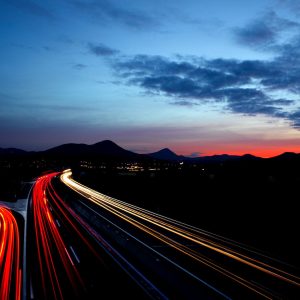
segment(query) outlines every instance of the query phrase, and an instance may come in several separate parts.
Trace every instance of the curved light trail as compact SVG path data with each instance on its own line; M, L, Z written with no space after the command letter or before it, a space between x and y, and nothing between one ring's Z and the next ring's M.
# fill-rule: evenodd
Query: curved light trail
M4 207L0 207L0 300L10 300L12 299L19 300L21 296L22 272L20 264L20 239L18 225L16 220L10 210Z
M167 245L189 257L196 262L206 266L258 295L268 299L272 299L278 296L268 286L255 281L255 277L248 277L241 272L237 272L227 266L222 265L221 261L225 258L233 262L242 266L242 269L250 270L250 275L254 272L260 277L260 273L272 280L276 280L280 283L283 282L296 288L300 288L300 278L286 271L280 267L272 265L275 261L268 257L246 248L246 246L225 238L163 216L127 203L102 194L91 189L77 182L71 178L72 174L71 170L66 170L60 177L62 182L75 191L93 203L106 210ZM208 256L187 246L187 242L191 243L213 253L215 257L220 257L218 261L213 260ZM268 282L268 279L262 282Z
M89 273L97 266L104 267L105 263L98 250L90 242L91 238L129 275L133 279L138 278L137 283L142 283L142 288L151 295L155 295L155 299L166 299L160 291L158 290L132 265L97 232L92 228L77 214L73 210L58 194L52 182L54 177L60 173L51 173L37 179L33 189L32 198L33 220L35 239L35 249L37 256L39 273L38 278L34 279L36 285L36 281L41 282L41 287L34 288L37 294L44 299L89 299L90 278L86 273L82 274L81 262L70 242L73 238L84 250L90 258L91 262ZM98 277L99 281L95 283L101 287L101 277ZM84 266L85 271L88 266Z
M65 299L64 293L61 287L61 277L70 284L70 288L74 290L74 295L77 295L82 287L82 280L75 264L70 254L71 251L65 242L59 230L58 225L53 216L49 206L48 196L46 192L52 179L58 173L52 173L38 178L34 186L32 196L33 218L35 238L35 242L37 251L37 256L42 286L42 290L44 299ZM59 274L57 270L57 261L61 264L64 274Z

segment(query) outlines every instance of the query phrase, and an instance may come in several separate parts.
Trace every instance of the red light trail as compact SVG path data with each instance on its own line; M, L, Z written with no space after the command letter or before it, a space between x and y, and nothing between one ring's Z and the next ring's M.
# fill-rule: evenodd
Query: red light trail
M74 244L80 243L84 253L94 260L94 266L98 265L103 263L102 259L89 240L82 232L82 228L78 221L79 217L75 215L71 208L67 206L63 199L58 195L53 186L52 180L59 173L51 173L38 178L34 186L32 196L33 222L35 238L35 249L37 256L38 273L40 274L40 278L34 278L41 282L41 287L38 288L42 294L43 299L57 299L76 298L80 299L88 293L89 283L86 277L88 276L82 274L82 265L79 258L74 249Z
M64 299L62 288L61 290L60 278L55 265L55 260L59 260L63 267L66 277L74 291L78 291L82 283L79 273L69 253L68 248L61 235L58 229L58 226L53 217L48 204L48 199L46 195L46 189L52 179L57 173L53 173L41 177L37 180L33 190L32 200L33 206L34 228L36 245L42 285L42 289L45 299Z
M6 300L13 299L18 300L20 299L21 287L22 281L21 280L22 272L20 266L20 240L18 226L17 222L10 210L0 206L0 300Z

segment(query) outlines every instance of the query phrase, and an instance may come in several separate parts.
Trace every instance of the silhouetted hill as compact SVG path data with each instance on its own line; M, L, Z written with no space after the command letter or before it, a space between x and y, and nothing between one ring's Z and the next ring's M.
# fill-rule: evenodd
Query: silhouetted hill
M237 160L241 158L241 156L231 155L225 154L221 154L223 155L218 155L206 156L195 158L192 160L199 162L211 163L216 162L223 162L228 161Z
M299 160L300 158L300 154L299 154L292 152L285 152L277 156L269 158L269 159L274 160L279 160L277 161L282 160L280 161L285 160L291 161L294 160Z
M161 150L153 153L147 154L149 156L156 159L174 161L182 161L194 163L217 163L230 161L247 160L261 160L263 159L250 154L246 154L242 156L225 154L208 156L198 157L186 157L182 155L178 155L169 149L165 148Z
M28 153L27 151L15 148L0 148L0 155L20 155Z
M42 153L50 155L67 156L77 156L75 157L84 156L94 156L92 157L99 156L111 157L128 158L139 158L140 155L124 149L113 142L108 140L105 140L91 145L83 144L78 144L74 143L64 144L47 150Z
M195 157L186 157L182 155L178 155L168 148L165 148L153 153L145 154L138 154L124 149L112 141L108 140L106 140L90 145L79 143L70 143L57 146L44 151L26 151L15 148L0 148L0 157L18 157L22 158L24 156L29 157L49 157L53 158L57 157L64 158L66 157L71 158L82 158L86 157L95 158L112 158L136 160L149 160L154 159L177 162L182 161L193 163L216 163L236 161L236 162L243 161L268 161L271 163L272 161L287 162L300 161L300 154L290 152L286 152L276 156L266 159L249 154L245 154L241 156L224 154L218 155Z
M198 157L186 157L182 155L178 155L171 150L167 148L165 148L156 152L148 154L147 155L153 158L161 160L178 161L182 161L194 163L217 163L230 161L247 160L262 160L262 158L254 156L250 154L246 154L242 156L225 154L208 156Z
M91 151L98 154L98 153L104 155L123 156L131 157L135 156L139 156L140 155L135 153L124 149L115 143L109 140L105 140L94 144L90 146Z
M84 144L83 144L67 143L69 144L65 144L48 149L49 150L41 151L46 154L48 154L67 155L81 155L87 152L88 150L88 145Z
M249 154L245 154L241 156L241 159L245 160L249 160L256 161L264 159L260 157L259 157Z
M180 156L175 153L169 149L167 147L156 152L148 154L147 155L153 158L161 160L169 160L176 161L181 160L185 158L184 156Z

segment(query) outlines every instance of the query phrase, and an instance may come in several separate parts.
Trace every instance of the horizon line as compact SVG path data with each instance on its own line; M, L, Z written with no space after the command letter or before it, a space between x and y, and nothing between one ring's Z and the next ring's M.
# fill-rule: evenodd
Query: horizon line
M278 154L274 155L257 155L250 152L241 152L241 151L230 153L223 152L211 154L204 155L192 156L192 154L189 155L178 153L168 147L159 148L159 149L155 151L145 152L141 152L134 150L128 149L109 139L103 139L103 140L96 142L92 143L74 142L68 142L56 145L57 146L48 146L48 147L44 149L30 150L25 150L25 148L21 147L6 147L0 146L0 149L14 149L21 150L27 152L41 152L45 151L64 145L72 144L79 145L85 145L90 146L107 141L111 142L125 150L132 152L136 154L147 155L158 152L162 150L167 149L174 153L174 154L178 156L182 156L188 158L198 158L205 157L220 156L224 155L233 156L239 156L241 157L247 155L251 155L260 158L270 158L274 157L279 156L285 153L290 153L299 154L299 152L293 151L287 151L283 150L278 152Z

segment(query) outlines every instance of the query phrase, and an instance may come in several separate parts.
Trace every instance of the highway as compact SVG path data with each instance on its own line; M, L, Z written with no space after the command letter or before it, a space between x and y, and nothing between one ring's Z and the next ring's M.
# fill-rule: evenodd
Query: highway
M0 207L0 299L3 300L11 300L9 299L19 300L21 297L22 271L22 267L20 263L20 240L19 231L16 219L10 210L4 207Z
M300 285L299 270L282 262L262 254L258 251L224 237L200 229L108 196L87 187L73 179L71 169L63 172L53 172L37 178L31 192L29 201L25 236L26 240L27 258L22 260L22 239L20 235L20 224L8 208L0 207L0 299L22 299L26 300L45 299L176 299L300 299ZM22 282L26 280L26 288L22 288ZM26 269L26 274L21 273Z
M58 174L53 173L38 178L33 189L32 198L32 224L34 234L31 238L32 242L31 257L29 257L31 273L31 299L93 299L94 295L98 295L107 299L116 299L119 294L119 289L111 290L111 285L114 281L118 281L118 286L125 295L134 293L138 296L141 292L139 299L143 299L143 294L127 277L127 273L119 271L119 265L123 267L124 261L120 260L121 255L115 250L68 205L58 194L53 186L53 182ZM114 262L109 258L114 257Z
M149 211L107 196L91 189L73 180L71 171L66 171L61 176L61 181L87 200L86 206L95 205L100 208L102 216L104 212L106 217L113 223L121 224L124 231L130 230L138 240L162 258L168 261L184 273L190 276L190 283L197 282L196 286L201 286L202 292L209 294L207 290L211 290L216 297L221 296L225 298L250 298L281 299L288 295L288 299L299 299L300 278L293 273L297 272L283 263L261 254L238 243ZM194 298L196 294L186 293L185 299ZM195 293L197 288L192 283ZM180 287L175 288L180 292ZM159 277L159 273L155 275Z

